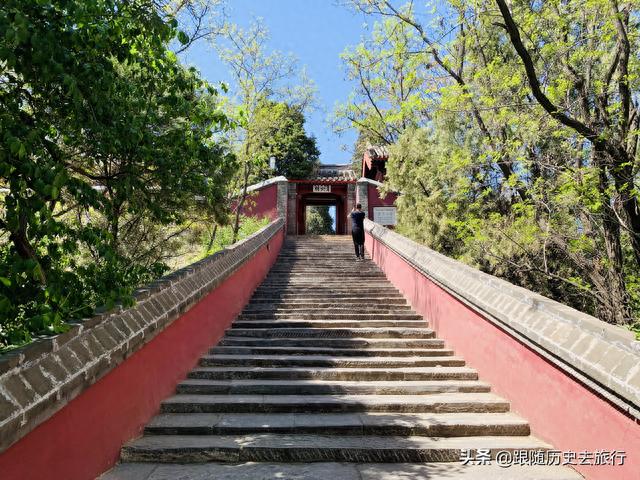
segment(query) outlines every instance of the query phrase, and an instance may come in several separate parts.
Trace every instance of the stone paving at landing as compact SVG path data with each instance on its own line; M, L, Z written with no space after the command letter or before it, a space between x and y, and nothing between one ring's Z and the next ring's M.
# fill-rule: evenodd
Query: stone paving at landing
M477 480L484 479L569 480L583 478L571 469L552 466L533 466L461 465L461 451L487 449L493 455L502 450L546 450L552 447L531 436L527 421L510 412L509 402L491 393L490 387L437 337L426 321L416 314L372 261L355 262L350 237L289 237L270 273L223 338L177 388L177 394L163 402L160 414L147 425L143 436L123 446L120 464L102 476L102 480L226 479L355 480L446 479Z

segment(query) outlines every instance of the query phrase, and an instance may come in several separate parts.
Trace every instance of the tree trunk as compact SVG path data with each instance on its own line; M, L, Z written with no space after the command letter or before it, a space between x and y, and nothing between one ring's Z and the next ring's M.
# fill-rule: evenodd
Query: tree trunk
M240 217L244 203L246 199L247 195L248 182L250 171L248 161L245 161L244 168L243 189L241 197L236 208L236 212L233 230L232 244L237 241L238 233L240 225Z
M119 242L119 219L121 214L122 204L120 201L116 201L114 192L108 185L107 188L109 202L107 212L108 216L107 220L109 227L109 232L111 236L110 245L114 252L118 252Z
M640 206L637 199L634 195L630 195L626 190L621 194L623 207L628 218L630 229L630 237L633 251L637 266L640 267Z
M599 165L599 189L603 205L602 209L603 219L603 233L607 258L609 265L605 266L608 283L605 287L607 291L600 293L604 304L599 306L599 310L606 310L601 312L600 317L609 323L624 324L629 323L633 318L630 303L630 299L626 287L624 273L624 263L620 237L620 225L613 209L610 197L606 192L608 184L605 168L601 161L602 157L596 152L594 156Z
M38 279L41 285L45 286L47 282L46 276L34 248L29 241L27 233L27 221L25 216L21 214L19 217L19 225L17 231L10 231L9 238L13 244L19 256L23 259L28 260L32 260L36 263Z
M632 192L634 188L632 168L626 167L614 167L621 164L615 161L611 169L615 184L616 190L620 197L622 206L627 218L628 224L628 231L635 260L638 267L640 267L640 206L637 198Z
M210 252L213 246L217 232L218 225L219 224L215 223L211 233L209 241L207 247L207 253Z

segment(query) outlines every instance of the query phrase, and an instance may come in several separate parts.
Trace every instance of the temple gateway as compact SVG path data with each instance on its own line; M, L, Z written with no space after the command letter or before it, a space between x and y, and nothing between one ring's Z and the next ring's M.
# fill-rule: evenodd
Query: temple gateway
M388 157L388 151L383 147L370 147L365 150L359 179L350 164L320 164L309 179L288 179L284 177L275 177L249 187L248 191L253 193L243 210L245 215L274 219L281 215L287 219L287 235L305 235L308 207L317 206L325 206L332 207L332 212L335 217L335 232L339 235L350 234L349 214L356 204L360 203L368 218L382 225L393 227L396 223L396 211L395 202L398 194L392 192L385 194L380 193L380 189L383 185Z

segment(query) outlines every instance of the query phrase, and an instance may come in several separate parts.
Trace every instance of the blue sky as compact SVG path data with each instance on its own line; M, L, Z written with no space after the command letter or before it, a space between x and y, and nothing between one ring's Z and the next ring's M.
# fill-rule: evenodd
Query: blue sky
M256 16L262 18L271 35L270 48L287 53L292 52L306 68L308 76L316 83L319 107L307 117L306 131L317 138L322 163L347 163L351 161L351 152L357 134L353 131L337 136L332 130L327 120L336 102L344 102L353 86L344 79L344 73L339 55L347 46L357 44L366 32L364 25L366 19L343 6L337 6L335 0L229 0L228 12L230 21L246 28ZM206 79L214 83L230 80L226 67L218 59L214 50L203 41L192 47L183 58L183 62L197 67Z

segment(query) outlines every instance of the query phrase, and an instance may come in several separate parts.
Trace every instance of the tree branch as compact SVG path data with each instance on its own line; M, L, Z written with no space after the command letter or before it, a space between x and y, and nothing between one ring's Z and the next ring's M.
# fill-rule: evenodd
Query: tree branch
M604 138L595 130L573 117L560 110L546 95L543 91L532 59L527 49L523 44L518 27L513 18L505 0L495 0L499 8L505 23L505 27L512 43L524 66L528 81L533 94L537 101L550 116L558 121L562 124L572 129L590 141L597 150L605 151L613 157L625 161L627 158L627 151L619 146L621 145L614 144Z

